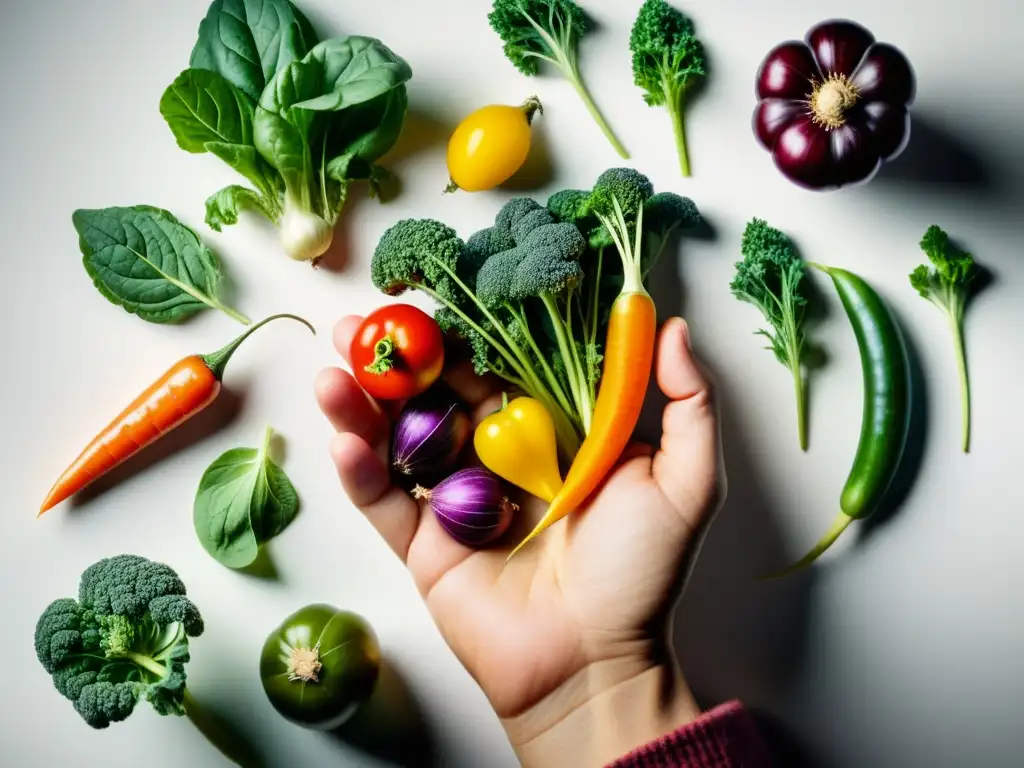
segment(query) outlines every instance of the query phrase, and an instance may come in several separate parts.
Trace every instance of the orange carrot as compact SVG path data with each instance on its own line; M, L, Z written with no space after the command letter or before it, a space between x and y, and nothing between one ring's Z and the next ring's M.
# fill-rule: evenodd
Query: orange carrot
M221 381L227 364L236 349L253 332L272 320L286 318L299 321L316 333L308 322L294 315L278 314L267 318L249 328L225 347L209 355L191 355L179 361L137 398L102 431L91 442L54 484L40 508L39 516L82 489L159 438L200 412L215 400L221 389Z
M536 536L583 504L610 471L629 442L640 414L649 380L653 355L656 324L655 305L646 291L620 294L612 306L607 334L603 373L593 415L592 426L570 468L562 488L552 501L546 513L531 532L509 555L509 559Z
M647 178L629 169L612 169L603 173L591 195L593 213L610 235L622 260L623 286L611 309L604 351L604 365L590 429L570 468L564 483L543 517L529 534L508 556L509 560L539 534L584 504L612 469L630 440L640 415L651 373L656 331L656 310L653 301L643 285L642 246L644 203L654 193ZM625 208L620 202L619 193L626 203Z

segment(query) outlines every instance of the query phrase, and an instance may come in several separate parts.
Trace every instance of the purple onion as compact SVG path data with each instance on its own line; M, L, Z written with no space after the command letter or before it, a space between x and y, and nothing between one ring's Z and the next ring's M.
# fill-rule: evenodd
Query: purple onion
M469 547L482 547L496 540L507 530L514 514L519 508L506 497L500 480L495 474L483 468L474 467L460 470L430 489L418 486L413 490L414 497L427 500L442 527L457 541Z
M471 430L470 418L463 405L445 388L436 387L407 402L395 425L391 450L391 466L399 476L418 482L433 482L441 478L454 466Z
M902 53L890 44L876 42L872 34L859 24L843 20L830 20L813 27L803 41L787 41L771 50L761 64L756 77L757 105L752 126L759 142L770 151L779 170L794 183L809 189L830 189L869 181L884 162L895 159L906 146L910 130L909 108L915 97L915 78L910 64Z

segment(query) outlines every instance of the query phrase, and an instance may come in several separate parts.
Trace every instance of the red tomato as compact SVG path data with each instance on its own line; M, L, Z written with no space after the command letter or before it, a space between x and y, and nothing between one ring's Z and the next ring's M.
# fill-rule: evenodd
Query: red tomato
M373 397L383 400L397 400L412 397L427 390L440 376L444 362L444 350L441 330L433 318L414 306L405 304L392 304L380 308L366 317L353 338L350 355L354 375L361 386Z

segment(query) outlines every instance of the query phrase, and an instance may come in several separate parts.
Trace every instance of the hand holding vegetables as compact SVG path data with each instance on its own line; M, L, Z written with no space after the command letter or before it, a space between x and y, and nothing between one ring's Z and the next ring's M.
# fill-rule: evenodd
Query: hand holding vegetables
M650 693L649 702L663 702L666 708L650 714L652 723L699 712L676 673L657 664L667 639L665 620L675 599L678 573L691 556L716 500L718 433L710 390L690 352L685 323L675 318L664 323L658 342L655 369L659 386L670 401L664 413L665 432L660 450L634 445L580 512L505 566L510 542L507 536L490 549L470 549L453 540L430 511L392 484L392 472L383 458L390 428L387 416L366 398L350 374L338 368L323 371L316 383L321 408L337 430L330 451L345 491L408 568L444 638L483 689L519 751L529 739L518 716L528 712L530 722L560 722L567 712L584 710L615 682L600 674L602 669L622 669L631 686L673 684ZM494 412L503 383L455 368L449 379L480 423ZM607 765L629 748L600 742L617 753L600 752L594 740L585 742L595 753L573 755L580 764ZM335 334L337 350L346 356L361 318L345 318ZM547 505L537 499L525 499L519 514L527 525L539 519ZM535 764L559 764L556 755L535 755Z
M492 189L508 180L521 168L528 156L531 144L531 124L536 113L543 113L542 105L536 97L532 97L519 106L489 105L481 108L468 115L457 127L449 141L447 152L447 163L451 181L445 192L453 192L459 189L470 192Z
M850 21L826 21L809 30L804 42L788 41L771 50L762 63L756 77L756 95L759 102L754 114L754 133L761 144L770 151L779 170L792 181L809 189L832 189L869 180L884 162L894 159L905 147L911 129L908 108L915 96L915 79L909 63L900 51L887 43L877 43L869 31Z
M40 515L79 491L159 438L199 413L217 398L226 366L236 350L252 333L271 321L286 318L302 323L314 333L313 326L296 315L281 314L271 316L252 326L223 348L209 355L192 355L184 358L174 365L136 399L97 435L58 479L45 498L40 509Z

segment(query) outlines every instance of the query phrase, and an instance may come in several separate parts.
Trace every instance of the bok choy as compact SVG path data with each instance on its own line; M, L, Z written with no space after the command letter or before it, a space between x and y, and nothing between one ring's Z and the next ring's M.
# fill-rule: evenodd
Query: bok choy
M206 223L216 231L235 223L243 210L259 212L277 225L285 252L295 260L314 261L330 248L334 227L352 181L368 181L371 195L379 196L381 182L390 175L376 163L397 142L407 112L406 82L412 77L409 65L377 39L358 36L335 37L318 43L312 26L288 0L214 0L201 26L189 69L183 71L162 96L160 109L181 148L192 153L212 153L241 174L251 186L231 185L213 194L206 202Z

